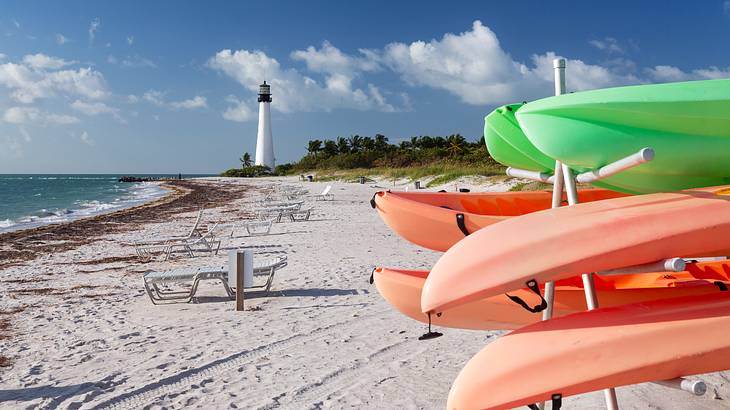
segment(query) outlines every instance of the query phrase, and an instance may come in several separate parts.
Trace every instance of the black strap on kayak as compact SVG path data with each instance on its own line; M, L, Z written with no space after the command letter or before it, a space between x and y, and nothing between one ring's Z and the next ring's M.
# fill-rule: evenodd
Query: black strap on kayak
M558 410L561 409L562 405L562 394L558 393L551 395L551 402L552 406L550 407L554 410ZM539 410L539 407L535 404L530 404L529 403L528 408L532 410Z
M525 309L532 313L536 313L541 312L547 308L547 302L541 294L536 280L532 279L526 282L526 286L532 291L539 296L541 300L540 304L533 307L530 307L525 301L518 297L507 294L504 294L514 302L521 306Z
M465 217L463 213L457 213L456 216L456 223L458 227L464 235L464 236L468 236L470 234L465 225Z
M728 287L727 286L724 282L720 281L715 281L714 283L720 290L721 291L728 291Z
M444 190L441 190L437 192L441 193L445 193L448 191Z
M372 197L370 201L370 204L373 209L377 208L376 207L375 197L380 193L383 191L377 191ZM392 191L388 190L386 192L390 193Z
M438 332L433 332L431 329L431 312L427 313L428 317L428 332L418 337L418 340L427 340L437 338L443 335L442 333Z
M372 269L371 274L369 279L369 283L372 284L374 283L374 273L377 268L373 268L373 271Z

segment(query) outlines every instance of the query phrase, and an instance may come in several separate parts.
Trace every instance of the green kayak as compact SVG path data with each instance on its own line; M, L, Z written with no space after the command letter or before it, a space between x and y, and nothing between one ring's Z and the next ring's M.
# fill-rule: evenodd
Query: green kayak
M504 165L527 170L552 173L556 161L542 153L530 142L522 131L514 115L524 104L511 104L497 108L485 117L484 135L487 148L492 158Z
M643 193L676 190L697 187L730 184L730 79L621 87L581 92L542 99L523 106L518 110L516 116L521 128L535 147L548 156L562 161L579 172L602 166L636 152L645 147L653 147L656 155L654 160L610 177L597 184L630 193Z

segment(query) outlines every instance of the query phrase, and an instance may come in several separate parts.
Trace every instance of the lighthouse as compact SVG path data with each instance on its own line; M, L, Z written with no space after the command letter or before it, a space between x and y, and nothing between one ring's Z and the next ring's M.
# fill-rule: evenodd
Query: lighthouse
M259 116L257 140L256 150L255 165L263 165L269 167L273 172L275 163L271 122L270 105L272 100L271 98L270 85L265 82L259 86L258 103L259 101Z

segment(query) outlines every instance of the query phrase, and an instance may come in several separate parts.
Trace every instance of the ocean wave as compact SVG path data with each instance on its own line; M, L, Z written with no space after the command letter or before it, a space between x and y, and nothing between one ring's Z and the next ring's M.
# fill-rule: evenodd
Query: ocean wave
M155 183L139 183L128 187L120 192L121 195L109 201L93 200L77 200L73 202L73 206L69 208L49 209L43 208L31 214L19 218L0 220L0 233L12 230L31 228L48 224L66 222L134 206L162 197L167 191Z

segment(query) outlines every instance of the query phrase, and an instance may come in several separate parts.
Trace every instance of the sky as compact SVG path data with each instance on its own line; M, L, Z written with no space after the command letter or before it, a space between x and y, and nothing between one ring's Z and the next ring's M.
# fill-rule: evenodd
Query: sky
M624 85L730 77L730 1L556 1L315 1L155 1L94 2L82 1L0 1L0 173L217 173L240 164L238 159L245 151L254 154L258 119L257 86L265 79L272 87L272 125L277 163L295 161L303 155L308 140L383 133L393 142L413 136L461 134L472 140L482 137L484 116L501 104L539 99L553 94L552 59L566 58L568 92Z

